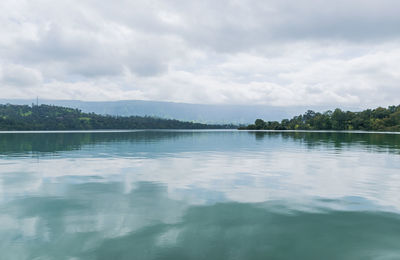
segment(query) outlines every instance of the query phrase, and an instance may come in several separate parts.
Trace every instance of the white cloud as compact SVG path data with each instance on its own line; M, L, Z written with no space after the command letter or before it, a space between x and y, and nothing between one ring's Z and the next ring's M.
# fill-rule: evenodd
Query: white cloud
M42 75L41 75L40 71L19 65L10 64L6 64L2 69L1 67L0 82L3 84L11 86L24 88L29 87L36 86L41 83L42 79Z
M390 0L378 1L344 0L328 2L304 0L296 1L236 1L232 0L214 1L114 1L50 1L46 0L16 1L5 0L0 3L0 55L1 77L0 90L3 98L31 98L39 95L43 98L97 100L137 99L175 101L198 103L263 104L282 106L299 105L371 106L395 104L400 93L398 68L400 64L399 30L400 18L396 12L400 7L398 1Z

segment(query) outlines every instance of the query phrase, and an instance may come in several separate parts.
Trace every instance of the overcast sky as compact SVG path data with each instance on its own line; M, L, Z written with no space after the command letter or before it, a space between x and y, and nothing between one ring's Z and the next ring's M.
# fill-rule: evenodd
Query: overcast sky
M142 99L196 103L263 104L282 106L303 105L310 106L321 105L373 107L400 103L400 0L292 0L203 0L199 1L177 0L112 1L106 0L0 0L0 98L36 98L98 100Z

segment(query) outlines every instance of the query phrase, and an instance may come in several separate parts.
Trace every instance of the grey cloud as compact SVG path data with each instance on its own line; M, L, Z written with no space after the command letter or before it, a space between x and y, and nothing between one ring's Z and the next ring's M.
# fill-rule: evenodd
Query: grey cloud
M3 84L8 85L20 87L24 87L35 86L41 82L42 78L41 73L35 70L18 65L7 64L9 65L5 66L2 70L2 72L0 75L0 80Z
M25 41L17 42L19 48L16 54L17 58L30 62L62 61L78 59L87 57L92 52L92 44L88 38L84 36L82 32L78 35L73 32L69 32L62 26L52 23L45 30L41 30L37 35L37 39L33 39L29 41Z
M362 103L377 104L395 103L400 91L397 83L400 76L394 68L400 66L400 16L396 13L400 8L400 2L393 0L340 0L336 1L308 0L291 1L287 0L248 0L194 1L174 0L168 1L122 0L117 2L107 1L51 1L47 0L19 1L3 0L0 4L0 58L2 89L13 86L13 90L3 91L7 97L23 97L24 93L38 93L46 97L85 99L146 99L203 103L257 103L278 105Z
M59 25L51 24L49 29L39 34L36 40L17 42L17 47L12 60L15 61L23 61L29 64L46 64L50 63L55 64L66 72L75 75L80 75L84 77L113 76L122 75L124 66L129 67L134 74L145 76L153 75L161 73L167 69L165 62L171 55L165 54L164 44L157 43L157 39L152 39L156 44L152 43L145 45L140 41L148 41L145 36L140 36L140 39L126 39L122 41L107 39L108 34L103 34L91 35L91 33L77 30L68 30ZM132 49L132 51L123 51L126 49Z
M171 12L179 14L185 26L171 26L175 33L180 35L191 44L209 47L221 52L243 51L254 47L290 41L298 41L310 39L319 39L353 41L379 41L392 38L398 38L400 34L399 28L400 18L397 11L400 7L400 2L392 0L376 1L363 1L359 0L347 1L343 0L335 1L310 0L288 1L275 0L265 1L252 0L246 1L208 1L192 2L177 0L169 8Z

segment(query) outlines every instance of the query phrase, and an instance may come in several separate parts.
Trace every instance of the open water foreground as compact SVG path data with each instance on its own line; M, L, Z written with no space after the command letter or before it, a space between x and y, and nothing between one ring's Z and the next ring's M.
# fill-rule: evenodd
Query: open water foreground
M0 133L0 259L10 260L19 259L61 260L94 259L114 260L123 259L304 259L400 259L400 135L379 133L297 132L198 131L125 131L117 132L7 133Z

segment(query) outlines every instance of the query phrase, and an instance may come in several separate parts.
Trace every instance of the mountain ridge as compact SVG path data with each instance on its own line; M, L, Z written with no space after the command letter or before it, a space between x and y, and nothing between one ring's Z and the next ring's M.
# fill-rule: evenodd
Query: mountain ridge
M279 120L292 117L310 108L308 107L299 106L287 107L281 107L266 105L242 105L220 104L199 104L159 101L131 100L109 101L95 101L65 100L39 99L39 104L42 104L77 108L87 113L94 113L103 115L124 116L148 116L187 121L212 124L249 124L253 122L255 118L263 118L267 120ZM4 104L8 103L22 105L27 105L36 104L36 99L0 99L0 103ZM312 108L317 111L322 110L334 109L328 106L318 106ZM354 110L359 108L350 108Z

